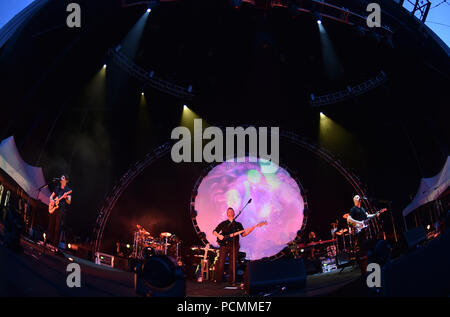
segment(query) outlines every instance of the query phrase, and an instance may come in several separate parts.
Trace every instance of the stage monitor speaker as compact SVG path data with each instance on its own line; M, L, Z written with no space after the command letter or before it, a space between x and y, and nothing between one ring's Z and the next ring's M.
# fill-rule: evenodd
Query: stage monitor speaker
M135 290L137 294L149 297L186 297L186 292L185 273L182 267L175 264L174 260L164 255L154 255L145 260L143 264L138 264L136 268L135 279Z
M258 294L262 292L270 292L285 287L287 291L304 288L306 280L306 272L304 263L302 259L279 259L272 261L259 261L249 262L247 268L244 279L245 290L247 294L251 295Z
M337 265L340 266L347 264L350 262L350 257L347 253L341 252L339 253L338 253L336 257Z
M425 229L421 226L420 226L411 230L404 232L404 236L408 246L408 249L412 249L416 247L419 244L425 241L426 240L426 236Z
M120 257L116 256L114 260L114 268L116 268L120 270L127 271L129 270L129 260L128 258Z

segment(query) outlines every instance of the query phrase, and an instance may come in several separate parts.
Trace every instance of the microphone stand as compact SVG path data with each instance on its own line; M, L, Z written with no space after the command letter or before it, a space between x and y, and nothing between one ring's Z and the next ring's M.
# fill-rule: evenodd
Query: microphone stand
M37 193L36 200L39 200L39 196L42 189L46 187L48 187L49 184L44 184L37 189ZM44 241L43 248L43 252L40 254L39 255L45 254L46 249L47 235L45 232L45 237L43 243ZM27 230L33 229L34 223L34 216L31 222L31 228L30 228ZM33 231L33 236L34 234L34 229Z
M232 263L232 285L234 286L236 282L236 241L235 236L233 236L232 247L232 258L233 262ZM250 199L239 212L238 215L232 220L234 221L239 217L242 212L251 201L251 199ZM231 224L232 223L228 224L231 225Z

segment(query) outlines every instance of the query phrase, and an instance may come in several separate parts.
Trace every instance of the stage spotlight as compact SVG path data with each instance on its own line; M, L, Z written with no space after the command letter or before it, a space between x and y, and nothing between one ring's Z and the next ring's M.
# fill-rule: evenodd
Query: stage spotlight
M104 63L103 68L106 68L108 66L105 64Z
M207 122L204 120L190 108L189 109L189 105L183 104L183 108L180 120L180 125L189 129L191 134L193 135L195 126L195 119L201 119L201 125L200 129L203 129L209 126Z
M149 7L146 12L149 13L151 12L151 9Z
M141 92L141 95L144 96L144 92Z
M313 15L316 19L317 23L317 24L321 24L322 23L321 18L321 14L319 12L315 11L314 10Z
M339 153L343 156L349 153L349 149L355 152L349 160L351 160L356 164L362 161L361 153L363 153L360 142L351 132L337 122L333 120L330 116L320 111L319 128L319 134L318 143L320 147L326 148L331 151L335 153Z
M141 40L142 34L144 30L148 19L149 13L150 8L148 8L144 14L138 20L127 34L120 44L121 46L121 52L131 59L133 60L136 56L139 46Z
M322 22L321 21L321 17L315 15L317 19L317 24L319 31L320 40L322 47L322 57L323 63L327 78L332 80L336 80L340 79L343 75L343 68L338 57L333 44Z

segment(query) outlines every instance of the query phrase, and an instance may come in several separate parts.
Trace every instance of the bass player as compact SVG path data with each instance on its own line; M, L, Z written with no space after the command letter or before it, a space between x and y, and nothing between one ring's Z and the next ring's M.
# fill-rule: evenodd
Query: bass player
M229 207L227 210L227 220L223 221L217 226L213 232L217 239L220 246L218 259L215 270L215 283L221 283L223 274L226 256L229 256L228 278L228 282L234 286L235 281L235 264L239 250L239 234L243 237L249 235L257 226L261 226L267 223L260 223L250 228L244 229L241 223L234 220L235 213L233 208Z

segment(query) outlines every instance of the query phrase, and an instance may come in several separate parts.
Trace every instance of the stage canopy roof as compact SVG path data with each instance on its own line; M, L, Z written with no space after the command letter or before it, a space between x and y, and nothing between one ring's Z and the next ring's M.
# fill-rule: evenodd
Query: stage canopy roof
M422 178L418 191L413 200L403 211L403 215L404 217L419 207L429 202L436 200L441 194L445 192L448 187L450 183L450 156L448 156L443 168L438 174L433 177L427 178Z
M43 174L42 169L39 167L32 166L26 163L21 157L19 153L13 135L3 140L0 144L0 168L6 173L31 197L35 199L38 199L42 202L48 205L50 193L48 187L43 187L46 183Z

